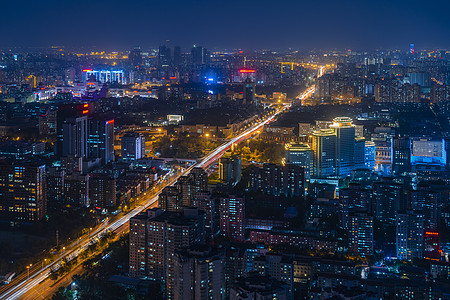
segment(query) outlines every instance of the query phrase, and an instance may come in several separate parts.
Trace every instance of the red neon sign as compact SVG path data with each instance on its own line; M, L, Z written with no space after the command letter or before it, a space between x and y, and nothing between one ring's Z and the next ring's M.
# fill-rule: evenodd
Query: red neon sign
M94 70L90 69L84 69L81 71L86 72L91 72Z
M254 73L257 71L253 69L240 69L239 72L242 73Z
M114 123L114 119L112 120L110 120L105 123L107 124L113 124Z
M88 104L84 104L83 107L86 108L90 105Z
M428 231L424 233L427 235L433 235L436 236L440 234L437 232L428 232Z
M89 111L87 110L83 110L82 112L83 116L84 114L88 114Z
M172 79L173 80L177 78L175 77L170 77L170 79Z

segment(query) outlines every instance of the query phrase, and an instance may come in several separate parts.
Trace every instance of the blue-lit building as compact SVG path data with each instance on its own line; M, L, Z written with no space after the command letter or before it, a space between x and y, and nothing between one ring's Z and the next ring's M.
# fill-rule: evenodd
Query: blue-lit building
M285 163L290 164L299 165L305 168L306 176L308 179L310 176L310 172L313 167L313 152L309 145L301 143L296 144L292 143L290 144L286 144L285 149L286 150L285 157Z
M375 143L371 141L367 141L365 142L364 155L364 161L365 167L371 170L374 170L375 166Z
M413 167L419 165L433 165L446 166L447 162L447 156L445 143L445 139L419 138L412 138L411 141L411 164Z
M330 126L336 136L336 161L335 165L336 169L336 174L339 176L346 176L351 174L355 167L354 157L355 153L355 127L352 123L352 119L345 117L334 118L332 123Z
M83 72L83 80L87 82L90 78L94 77L96 81L103 83L110 83L115 82L121 84L126 84L126 80L124 71L122 70L100 70L84 69Z

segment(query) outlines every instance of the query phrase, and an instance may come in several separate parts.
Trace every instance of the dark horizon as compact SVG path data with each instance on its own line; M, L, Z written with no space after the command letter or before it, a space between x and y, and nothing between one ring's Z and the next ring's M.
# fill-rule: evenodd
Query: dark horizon
M341 3L329 0L300 3L293 1L282 1L275 4L266 0L242 2L238 1L218 2L198 1L194 2L176 1L165 3L149 3L145 1L137 0L131 3L117 0L105 1L76 1L59 2L51 0L38 1L23 1L21 6L14 2L3 3L3 15L0 28L2 39L2 47L45 47L56 45L71 48L84 47L89 48L128 49L138 45L145 49L158 46L168 40L184 48L197 44L210 48L259 49L292 48L311 49L315 48L400 49L408 49L409 43L414 43L417 50L424 49L450 48L450 21L445 15L450 7L450 3L440 1L439 5L427 6L418 0L406 1L380 1L376 3L352 0Z

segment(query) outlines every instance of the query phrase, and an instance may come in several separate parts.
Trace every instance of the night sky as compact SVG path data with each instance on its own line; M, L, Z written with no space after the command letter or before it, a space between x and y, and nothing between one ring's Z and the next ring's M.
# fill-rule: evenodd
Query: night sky
M389 48L401 48L406 50L410 43L415 43L417 49L450 47L450 1L424 1L366 0L278 1L260 0L204 1L174 0L170 1L118 0L58 0L10 1L2 0L0 8L0 47L19 46L38 46L61 45L72 47L93 46L111 49L126 49L138 45L144 48L157 46L170 39L172 45L190 46L195 43L212 48L241 48L245 49L266 48L350 48L354 49Z

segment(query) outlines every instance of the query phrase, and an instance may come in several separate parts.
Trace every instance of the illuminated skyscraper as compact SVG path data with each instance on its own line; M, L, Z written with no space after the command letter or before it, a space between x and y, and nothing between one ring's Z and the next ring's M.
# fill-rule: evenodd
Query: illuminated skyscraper
M345 176L350 175L353 170L355 166L354 158L355 152L355 127L352 123L351 119L347 117L341 117L333 119L333 124L329 126L334 132L336 136L336 174L339 176Z
M316 177L324 177L331 176L335 174L335 164L336 142L336 136L332 129L323 129L318 131L313 132L312 137L312 148L314 152L314 168L313 175Z
M306 176L308 179L313 166L313 152L309 145L300 143L298 144L286 144L285 149L286 151L285 162L290 164L299 165L305 168Z
M95 159L99 158L102 159L102 163L106 164L114 160L114 120L110 118L106 118L102 116L95 116L88 120L88 124L87 151L88 151L87 156L90 159Z

